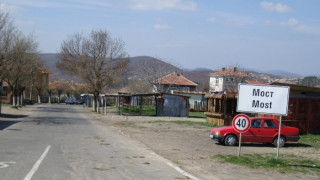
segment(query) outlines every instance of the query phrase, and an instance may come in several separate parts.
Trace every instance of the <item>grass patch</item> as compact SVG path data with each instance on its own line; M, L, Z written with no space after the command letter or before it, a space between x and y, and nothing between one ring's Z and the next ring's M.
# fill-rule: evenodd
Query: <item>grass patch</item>
M198 112L190 111L188 117L191 118L206 118L205 114L203 113L205 112Z
M21 105L18 106L11 106L12 109L17 109L17 110L24 107Z
M149 106L143 105L141 109L140 109L140 106L124 106L123 108L123 112L124 112L130 115L140 115L140 110L141 110L141 115L144 116L155 116L156 114L156 110L155 106Z
M297 172L308 173L313 172L318 174L319 177L320 173L320 162L315 160L306 159L305 157L283 154L279 156L279 160L275 160L276 154L244 154L239 157L236 155L218 155L212 156L212 158L222 160L220 161L235 164L252 168L272 170L278 171L282 173L292 173Z
M304 134L306 135L301 135L300 138L301 139L297 142L308 145L315 148L320 148L320 135L310 134Z
M189 121L168 121L159 120L155 121L149 121L149 123L173 123L183 125L191 125L189 126L198 125L209 127L216 127L216 125L214 124L209 123L205 122L201 122Z

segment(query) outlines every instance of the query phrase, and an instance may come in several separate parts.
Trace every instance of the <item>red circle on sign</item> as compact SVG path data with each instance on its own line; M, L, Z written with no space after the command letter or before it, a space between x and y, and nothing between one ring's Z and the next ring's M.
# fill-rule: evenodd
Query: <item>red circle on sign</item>
M251 126L251 122L248 116L244 114L239 114L233 118L232 125L234 129L235 130L240 133L243 133L248 131Z

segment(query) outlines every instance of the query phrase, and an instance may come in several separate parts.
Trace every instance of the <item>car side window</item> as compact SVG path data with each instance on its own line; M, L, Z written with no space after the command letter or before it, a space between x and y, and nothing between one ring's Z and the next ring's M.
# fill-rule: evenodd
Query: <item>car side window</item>
M278 128L276 124L275 124L273 120L264 120L264 128Z
M253 120L251 123L251 128L261 128L261 120Z

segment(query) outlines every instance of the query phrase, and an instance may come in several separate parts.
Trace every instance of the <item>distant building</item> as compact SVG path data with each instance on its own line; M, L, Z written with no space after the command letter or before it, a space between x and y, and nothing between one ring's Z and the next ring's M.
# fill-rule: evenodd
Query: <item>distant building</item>
M197 86L198 86L197 84L186 78L180 73L173 72L175 73L172 73L160 78L154 82L153 87L153 89L157 92L170 92L175 90L180 91L195 91Z
M209 87L210 88L209 91L211 93L223 93L229 91L233 92L238 90L238 83L245 83L248 76L244 73L240 71L238 71L236 67L233 68L228 69L226 68L222 68L222 70L217 72L212 73L210 74Z

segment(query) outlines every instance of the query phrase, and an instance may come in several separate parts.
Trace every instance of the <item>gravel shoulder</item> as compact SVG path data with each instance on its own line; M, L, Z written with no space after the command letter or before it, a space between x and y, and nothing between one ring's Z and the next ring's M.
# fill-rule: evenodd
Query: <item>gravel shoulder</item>
M319 179L318 174L290 173L283 173L261 169L254 169L221 162L211 157L218 154L233 155L238 155L238 147L228 147L218 144L209 138L209 133L212 128L199 125L194 125L178 124L170 122L178 120L185 121L205 121L204 119L190 118L147 117L145 116L121 116L111 113L107 115L98 115L103 123L109 126L113 126L123 133L143 143L161 156L171 161L186 171L201 179L224 179L228 180L251 179L263 179L267 180L280 179ZM320 153L319 149L301 147L297 147L297 143L293 143L285 147L280 149L280 154L293 154L306 157L307 158L320 160ZM241 154L260 153L276 153L276 149L270 145L250 144L242 144Z

